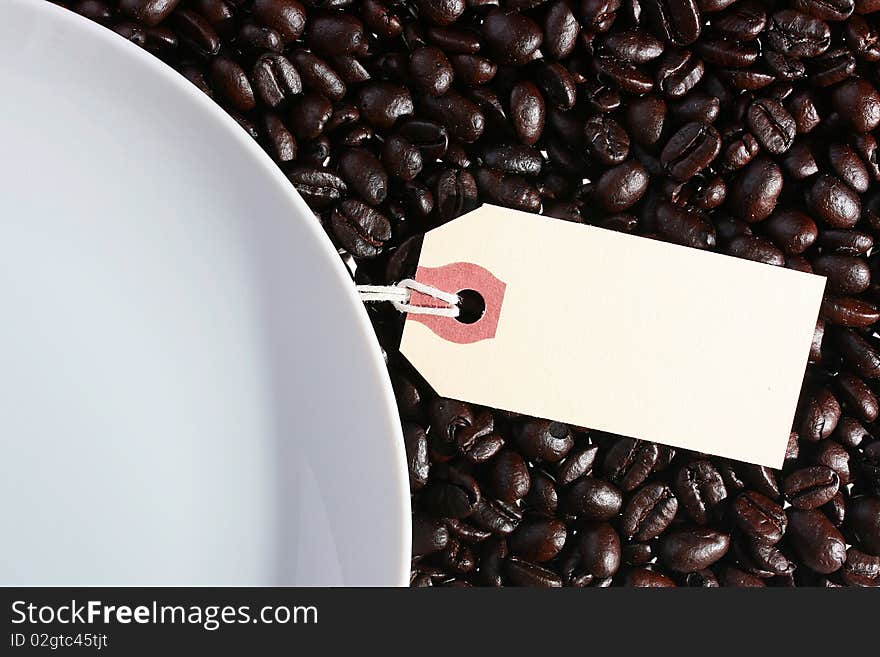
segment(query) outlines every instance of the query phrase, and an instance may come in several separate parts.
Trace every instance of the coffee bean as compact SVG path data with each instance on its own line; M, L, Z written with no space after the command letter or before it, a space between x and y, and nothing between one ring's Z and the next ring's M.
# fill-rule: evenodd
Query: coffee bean
M589 476L583 476L574 482L566 494L566 504L571 512L587 519L599 521L610 520L618 514L622 505L622 494L615 486L601 479Z
M868 132L880 125L880 95L870 83L862 78L857 78L844 82L832 91L831 97L835 110L856 130L862 132Z
M531 484L531 480L526 463L518 453L506 449L492 461L490 475L493 490L497 498L506 502L513 503L527 495Z
M488 166L502 172L516 175L535 176L541 172L543 161L539 152L530 147L513 144L505 144L491 147L485 154L485 161Z
M814 182L807 195L807 202L813 214L835 228L852 228L859 220L861 216L861 205L858 195L838 178L828 174L821 174Z
M518 12L505 12L498 10L491 10L483 21L481 31L486 48L493 54L499 64L506 65L522 65L531 59L543 42L543 34L538 24L528 17Z
M295 137L287 128L282 120L277 116L273 114L265 114L264 120L265 133L273 155L276 161L283 163L295 161L297 155L297 143Z
M412 83L421 93L437 96L445 94L451 86L454 74L451 64L443 52L435 47L427 46L418 48L411 54L409 64L409 72Z
M730 543L729 535L710 528L699 527L687 529L680 529L666 534L660 541L659 551L661 561L672 570L686 573L705 569L718 561L727 553Z
M315 207L325 207L336 203L344 198L347 192L347 186L341 178L331 172L315 167L300 167L290 172L288 176L295 188L309 204Z
M677 243L695 248L712 248L716 243L716 230L705 214L695 209L688 209L666 202L661 202L657 207L657 230L664 238Z
M773 161L763 157L759 157L750 163L739 176L734 179L731 194L734 209L739 217L747 222L760 222L770 216L775 208L783 187L783 176L779 167Z
M821 511L792 508L788 511L789 525L787 535L795 551L806 566L821 574L830 574L840 569L846 560L846 547L844 538Z
M336 13L332 14L316 14L309 18L309 28L306 41L310 48L315 52L329 56L352 54L357 53L366 44L363 23L354 16Z
M326 61L311 53L303 50L294 50L290 56L301 76L303 84L306 88L321 94L334 101L341 101L346 95L346 85L340 76Z
M576 46L578 36L580 32L580 26L568 4L562 0L557 0L549 5L544 18L545 49L547 57L559 60L563 59L572 53Z
M695 0L643 0L642 7L653 31L675 45L683 46L693 43L700 36L702 24L700 12Z
M171 19L177 34L184 45L201 57L216 56L221 50L221 39L209 21L198 13L185 9L179 9L174 12Z
M558 484L562 487L567 486L591 472L598 450L597 446L592 446L585 449L570 454L556 469L556 477Z
M228 58L218 57L213 60L211 70L211 84L217 96L228 104L231 108L242 112L246 112L253 109L256 104L254 93L247 75L243 68L237 63Z
M388 183L388 176L380 161L368 150L357 148L350 148L342 152L339 159L339 171L341 176L346 182L349 188L370 205L378 205L384 201L387 195Z
M640 200L646 191L650 177L644 166L636 160L631 160L606 171L598 180L596 186L597 197L604 209L610 212L619 212L627 209Z
M787 254L798 254L802 253L815 243L818 233L818 228L813 220L807 215L794 209L775 213L766 221L765 228L767 234L779 248Z
M415 0L420 12L430 21L438 25L448 25L455 22L465 10L465 0Z
M180 0L119 0L119 10L131 18L140 22L149 27L157 25L170 15L179 4Z
M406 88L392 83L379 81L366 83L359 91L357 105L362 115L367 122L378 129L390 129L402 118L412 115L414 110L413 102L409 92Z
M298 71L288 59L282 55L275 53L267 53L260 56L254 66L252 77L254 87L261 100L270 107L277 108L285 102L302 92L302 83Z
M785 513L781 507L766 496L754 491L746 491L735 498L732 509L733 519L739 529L752 538L774 544L781 540L786 531L787 521Z
M732 4L731 8L712 18L712 26L721 33L734 39L745 41L753 40L763 31L767 24L768 19L764 7L761 3L751 0L740 0Z
M324 95L313 93L305 93L294 98L289 114L289 124L293 130L296 137L302 140L314 139L322 134L333 113L332 103Z
M880 313L875 305L852 297L834 297L826 296L823 300L821 311L822 317L829 323L843 326L860 327L868 327L880 320Z
M831 42L830 29L824 21L792 9L785 9L776 12L771 16L769 25L766 33L769 46L773 49L790 56L797 58L811 58L821 54L827 50Z
M626 538L634 538L639 541L646 541L657 537L669 526L678 509L678 502L670 487L659 483L649 483L637 490L626 504L623 510L620 527Z
M621 487L624 492L629 492L639 487L647 478L656 465L659 459L659 450L657 445L629 438L624 438L617 441L606 454L603 464L603 472L611 481Z
M612 118L604 114L598 114L587 120L584 131L587 147L591 155L598 161L606 165L614 165L622 163L629 155L630 138L624 129Z
M536 517L525 519L510 536L508 541L512 554L527 560L539 563L548 561L557 556L565 543L567 532L564 524L557 520Z
M414 514L412 520L412 550L415 555L426 555L435 553L445 549L449 542L449 531L446 526L441 520L418 514Z
M683 509L694 522L701 525L707 524L711 519L713 513L727 497L727 490L720 474L709 460L699 460L691 463L679 469L675 478L674 485L676 495Z
M562 460L569 452L574 445L574 441L567 425L560 423L541 420L529 420L521 425L517 432L517 442L522 453L531 459L538 459L543 461L554 462Z
M880 557L867 554L856 549L851 546L847 551L847 558L843 568L842 577L845 583L851 586L870 587L876 587L880 586Z
M635 64L643 64L658 58L664 52L664 45L663 41L642 30L619 31L608 35L603 41L604 47L617 58Z
M540 195L535 187L530 184L526 179L516 175L511 175L485 168L477 169L475 178L479 191L492 202L502 206L529 212L538 212L541 202Z
M354 255L361 257L372 257L379 254L383 250L385 242L391 238L391 227L387 217L362 202L352 199L343 202L334 209L332 216L332 228L335 235L343 247Z
M404 427L404 437L411 490L418 491L425 486L428 480L430 465L428 453L428 446L426 434L423 428L413 423L406 423Z
M540 139L545 123L545 101L540 91L535 84L528 82L519 82L512 88L510 100L510 109L513 123L517 136L521 142L527 145L533 145Z
M872 555L880 556L880 498L868 496L860 496L852 499L848 508L846 523L848 530L852 532L860 549Z
M492 61L480 56L465 54L460 54L456 55L452 55L449 59L451 65L454 70L454 78L460 83L474 87L479 87L488 83L494 78L497 72L498 68Z
M673 580L663 574L647 568L637 568L629 571L626 576L625 585L631 587L647 588L662 587L675 587L676 585Z
M645 147L654 147L660 140L664 129L667 107L664 100L654 95L648 95L641 98L635 99L627 106L627 124L632 140Z
M746 116L746 120L749 128L759 141L765 150L774 154L780 154L789 149L793 143L796 132L796 124L793 118L779 102L768 99L759 99L750 104Z
M618 571L621 561L621 543L618 534L610 524L604 523L590 523L579 532L577 547L581 560L581 569L596 578L604 578L613 577Z
M450 136L462 142L469 143L473 142L480 138L485 128L485 117L474 103L454 91L450 91L441 97L423 96L421 100L421 109L428 118L446 126Z
M656 85L663 94L669 98L681 98L690 92L702 79L705 72L704 64L700 59L693 57L690 51L684 50L671 50L659 60L656 76ZM664 2L667 0L653 0L657 2Z
M847 450L840 444L832 440L825 440L816 445L810 452L810 459L814 462L818 464L829 468L835 472L839 479L841 489L851 483L850 464L850 456Z
M770 265L781 266L785 266L785 257L782 251L778 249L766 239L757 236L749 235L743 235L733 238L730 242L727 250L730 255L741 258L752 260Z
M838 490L840 482L837 473L825 466L812 466L794 471L785 478L783 485L786 497L790 500L793 506L800 509L814 509L824 504L832 499Z
M681 181L686 181L711 164L720 151L721 139L717 131L710 125L692 122L684 125L669 139L661 153L660 159L664 168L672 178Z
M286 44L296 41L303 33L306 23L306 10L297 0L254 0L252 8L253 17L260 24L276 31Z
M563 586L561 577L552 571L527 561L515 557L511 557L506 561L505 574L507 579L511 585L516 586L551 588Z

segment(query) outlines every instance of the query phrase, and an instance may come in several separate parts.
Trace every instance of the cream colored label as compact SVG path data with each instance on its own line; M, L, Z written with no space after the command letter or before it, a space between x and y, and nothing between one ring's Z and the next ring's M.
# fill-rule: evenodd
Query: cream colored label
M467 262L486 269L505 285L493 337L468 342L446 339L411 315L405 323L401 351L441 396L559 421L776 468L782 465L825 283L824 277L488 205L426 234L418 267L437 268ZM458 323L456 319L442 318L436 321Z

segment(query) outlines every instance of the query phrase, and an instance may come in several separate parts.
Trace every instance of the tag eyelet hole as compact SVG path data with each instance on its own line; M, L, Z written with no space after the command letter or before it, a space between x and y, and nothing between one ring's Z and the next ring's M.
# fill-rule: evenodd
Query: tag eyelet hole
M458 322L465 324L471 324L475 323L481 319L485 313L486 305L484 297L477 291L470 289L466 289L458 292L458 295L460 299L459 314L456 318Z

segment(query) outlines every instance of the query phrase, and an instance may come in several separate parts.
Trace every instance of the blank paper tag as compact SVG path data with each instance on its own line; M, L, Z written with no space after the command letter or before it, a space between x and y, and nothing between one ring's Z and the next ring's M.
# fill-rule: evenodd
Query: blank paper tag
M426 234L415 279L447 291L476 290L486 301L486 313L472 325L453 318L408 314L400 350L442 396L776 468L782 465L825 284L823 277L494 206L486 205Z

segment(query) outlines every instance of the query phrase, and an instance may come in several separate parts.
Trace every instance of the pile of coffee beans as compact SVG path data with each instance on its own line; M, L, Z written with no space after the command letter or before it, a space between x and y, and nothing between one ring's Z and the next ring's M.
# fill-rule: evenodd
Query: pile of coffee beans
M880 584L880 442L877 431L880 361L878 259L871 251L880 231L880 159L875 134L880 118L880 0L67 0L61 4L107 26L169 63L224 107L269 152L312 208L359 282L391 283L413 272L421 234L487 202L827 276L827 288L784 468L778 471L437 397L396 351L402 319L392 308L369 308L397 391L408 456L414 523L413 585L630 586L875 586ZM729 414L716 420L750 430L736 399L729 399ZM535 321L553 321L552 311L535 308Z

